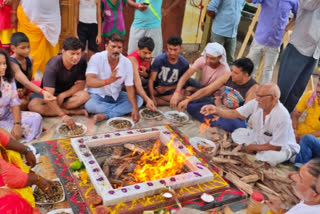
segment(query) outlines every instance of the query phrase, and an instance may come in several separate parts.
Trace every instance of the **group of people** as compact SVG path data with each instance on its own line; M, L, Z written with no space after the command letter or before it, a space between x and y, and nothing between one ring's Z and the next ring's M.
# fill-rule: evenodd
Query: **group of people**
M320 48L318 31L314 30L319 22L320 2L316 0L292 0L284 1L246 0L249 2L260 3L262 8L254 39L247 58L234 59L237 29L245 1L211 0L207 7L207 14L213 18L211 42L207 44L201 56L193 62L189 62L181 55L182 41L181 36L172 36L166 41L167 52L162 53L161 10L162 1L151 1L78 0L75 24L76 36L66 38L61 49L61 55L57 55L59 49L57 45L60 29L60 15L58 1L51 1L49 5L37 0L38 10L33 9L25 0L0 0L0 15L5 10L6 16L10 16L11 28L0 28L0 36L3 48L8 48L7 43L13 52L10 57L7 50L0 50L0 127L0 148L9 154L12 150L25 155L29 165L34 165L34 158L28 148L15 141L28 142L41 135L42 129L42 116L59 116L70 129L76 128L72 115L92 116L95 123L130 113L134 123L139 121L138 109L145 103L146 107L154 111L160 106L170 106L180 111L187 110L193 118L209 125L221 127L227 131L236 133L234 140L245 139L246 144L243 149L248 153L256 154L256 158L273 166L290 159L297 167L302 167L299 174L291 177L302 183L299 190L306 195L305 202L297 210L304 206L320 205L319 184L319 160L313 158L320 157L320 79L315 90L306 93L301 97L319 56ZM19 158L14 158L19 161L13 164L23 172L19 172L23 178L16 184L10 183L12 175L10 154L4 156L0 152L0 187L6 184L11 188L23 188L36 184L45 191L50 192L50 182L27 170ZM130 30L128 56L122 55L124 42L122 37L125 33L122 9L127 3L136 9L133 23ZM278 84L270 83L274 66L278 58L283 33L291 28L295 24L291 39L281 58L278 80ZM263 51L265 56L262 85L258 84L254 79L255 72L259 64ZM37 69L45 71L41 82L33 81L33 77ZM191 77L197 72L201 72L200 82ZM34 207L27 192L21 195ZM167 10L174 8L179 1L175 1ZM104 47L104 51L98 52L98 44ZM287 24L290 11L293 15L291 21ZM47 18L51 18L51 27L46 24ZM269 202L270 207L278 208L274 202ZM40 30L43 34L41 38L35 36ZM307 113L304 121L300 118L305 111ZM17 23L19 32L14 32L14 27ZM89 51L84 55L85 46ZM10 35L10 40L3 40ZM19 156L15 152L12 157Z

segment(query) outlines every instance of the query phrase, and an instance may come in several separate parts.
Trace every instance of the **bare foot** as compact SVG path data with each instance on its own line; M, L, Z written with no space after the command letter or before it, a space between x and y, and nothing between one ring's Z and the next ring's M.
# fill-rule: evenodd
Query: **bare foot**
M93 117L94 123L95 125L96 123L107 119L105 115L106 114L100 113L99 114L95 114Z
M67 114L78 115L83 115L88 118L89 117L88 112L84 109L75 109L73 110L68 110Z

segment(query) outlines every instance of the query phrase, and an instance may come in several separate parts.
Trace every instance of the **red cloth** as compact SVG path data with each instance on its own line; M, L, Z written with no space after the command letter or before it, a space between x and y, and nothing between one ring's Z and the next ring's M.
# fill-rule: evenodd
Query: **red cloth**
M138 63L138 69L140 70L141 65L142 67L142 62L138 54L138 50L137 50L133 52L129 55L126 57L132 57L136 58L136 59ZM149 64L149 63L147 60L144 65L145 68L148 68Z
M21 171L22 170L15 165L14 164L10 164L4 160L5 159L0 158L0 167L1 171L0 178L0 186L5 184L9 186L11 188L16 189L25 187L26 184L28 179L28 174Z
M12 214L32 214L41 213L37 210L34 210L26 200L21 197L19 195L12 192L13 193L9 193L4 196L0 197L0 213L2 213L7 214L5 213Z
M10 141L10 137L5 133L1 131L0 132L0 143L3 147L7 147L6 146L9 142Z
M11 18L11 13L12 7L11 5L7 5L3 4L3 0L0 0L0 4L3 6L0 8L0 21L1 19L0 26L0 30L4 30L7 29L12 28L10 20Z

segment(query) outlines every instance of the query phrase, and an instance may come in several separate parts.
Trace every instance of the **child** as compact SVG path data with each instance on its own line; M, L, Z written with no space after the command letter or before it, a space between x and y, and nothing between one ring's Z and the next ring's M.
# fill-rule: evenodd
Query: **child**
M12 35L10 40L11 44L11 48L14 53L11 57L10 60L19 66L20 69L29 80L31 81L32 77L32 65L33 59L29 56L30 50L30 46L28 37L23 33L21 32L17 32L13 34ZM27 89L20 83L16 80L17 89L21 104L21 107L20 105L21 110L27 110L27 106L29 101L30 95L31 94L28 95Z
M0 21L1 19L0 26L0 47L4 49L9 55L10 51L10 38L11 34L15 32L15 28L11 25L11 14L17 12L12 10L11 1L5 0L0 0Z
M98 45L101 41L101 16L100 12L101 2L100 0L77 0L77 5L78 5L75 16L77 20L74 22L76 23L75 30L75 35L77 35L83 46L83 50L85 50L86 44L88 41L88 53L87 55L88 61L92 55L98 51Z

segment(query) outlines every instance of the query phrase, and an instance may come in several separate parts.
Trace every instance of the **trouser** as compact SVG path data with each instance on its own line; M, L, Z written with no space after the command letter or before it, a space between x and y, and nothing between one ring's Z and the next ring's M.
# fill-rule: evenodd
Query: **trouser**
M130 30L128 48L128 54L130 54L135 51L138 47L138 43L139 39L145 36L150 37L153 39L155 45L154 49L152 53L152 57L154 57L154 58L160 55L161 55L163 46L162 37L162 31L161 27L157 28L145 29L143 29L132 27L131 26Z
M293 111L296 105L303 93L309 80L312 73L315 67L317 60L312 57L305 56L300 53L293 45L289 43L281 57L280 66L278 76L278 85L281 91L281 95L280 100L290 113Z
M262 77L261 84L268 83L272 81L273 70L278 58L280 50L280 47L275 48L273 47L265 46L260 44L254 39L251 45L248 57L253 61L254 65L253 77L255 77L256 72L261 62L262 54L264 51L264 65L262 73Z
M101 97L100 95L96 94L90 94L90 98L85 105L86 110L90 113L98 114L99 113L104 113L107 119L115 117L123 116L124 115L132 112L132 106L128 99L127 94L126 92L121 91L117 100L114 100L113 97L109 96ZM142 106L143 102L143 99L139 96L137 96L137 102L138 108Z
M299 144L300 146L300 151L297 155L295 159L295 163L301 164L305 164L313 158L320 158L320 140L312 135L304 135L301 139Z
M228 119L220 117L218 120L211 120L215 117L212 115L205 116L199 112L204 105L213 104L212 100L207 102L197 103L190 103L187 108L188 113L194 118L199 121L203 123L204 123L209 120L210 121L210 125L211 127L216 126L221 128L227 131L231 132L238 128L245 128L246 126L246 122L242 120L238 119Z
M227 56L227 61L230 66L232 64L234 60L234 56L236 47L236 36L235 38L231 38L218 35L212 32L211 31L211 36L210 38L211 42L216 42L220 44L225 48Z

